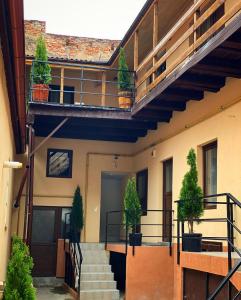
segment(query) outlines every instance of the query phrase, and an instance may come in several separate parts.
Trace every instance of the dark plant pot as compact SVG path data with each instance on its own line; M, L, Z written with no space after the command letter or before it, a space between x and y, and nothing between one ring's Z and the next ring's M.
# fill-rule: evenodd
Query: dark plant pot
M32 99L33 101L48 102L49 89L49 85L45 84L33 84Z
M188 234L190 233L184 233L182 239L182 249L183 251L192 252L201 252L201 246L202 238L202 234L196 233Z
M142 244L142 234L140 233L130 233L129 236L129 245L132 246L141 246Z
M76 233L73 232L71 233L70 234L70 242L75 243L80 243L80 232L74 232Z

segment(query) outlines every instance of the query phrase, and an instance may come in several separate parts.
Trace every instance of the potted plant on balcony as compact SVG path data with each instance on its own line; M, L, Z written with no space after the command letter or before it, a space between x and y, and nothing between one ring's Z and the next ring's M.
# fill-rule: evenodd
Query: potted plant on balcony
M203 194L201 187L198 184L198 175L196 163L196 155L194 149L190 149L187 158L187 162L190 167L190 169L185 175L182 183L182 187L180 193L180 200L178 208L178 216L179 220L188 222L189 233L184 233L182 239L182 245L183 251L197 252L201 252L201 244L202 234L198 233L194 233L193 225L195 221L199 219L203 214L204 209L202 200Z
M80 192L80 188L78 185L77 187L74 195L72 209L70 215L70 241L74 243L80 243L81 231L82 230L84 225L83 208L83 204L82 197Z
M136 188L136 178L132 178L128 180L125 191L124 202L124 207L125 211L124 216L124 223L126 227L132 231L129 235L129 244L132 246L141 246L142 240L142 234L137 232L137 229L139 226L142 213L141 206L138 194Z
M118 85L119 93L118 91L119 101L119 107L122 108L130 108L132 104L132 93L131 74L129 71L128 66L126 60L125 52L123 48L121 48L120 51L119 59L118 64Z
M48 101L49 88L49 84L52 80L51 75L51 70L50 66L47 62L48 60L47 51L44 38L41 35L37 41L35 54L35 58L33 62L31 71L32 93L32 100L35 101Z

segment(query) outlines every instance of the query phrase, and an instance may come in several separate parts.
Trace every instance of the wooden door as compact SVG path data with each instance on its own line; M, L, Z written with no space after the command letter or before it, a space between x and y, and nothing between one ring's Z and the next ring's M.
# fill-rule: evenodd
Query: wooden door
M47 277L56 276L57 243L59 237L60 239L63 233L64 217L65 213L70 211L70 208L52 207L34 206L33 211L32 233L30 249L34 264L33 272L33 276L42 277Z
M167 241L165 242L171 241L172 233L172 211L171 213L172 207L172 187L173 167L173 161L171 158L170 160L164 161L163 164L163 241Z

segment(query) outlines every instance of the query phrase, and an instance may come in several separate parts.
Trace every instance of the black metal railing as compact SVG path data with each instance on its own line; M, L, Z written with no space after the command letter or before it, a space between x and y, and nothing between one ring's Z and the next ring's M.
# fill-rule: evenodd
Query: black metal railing
M64 63L57 63L49 61L33 61L31 68L29 95L29 101L41 101L34 96L36 91L45 91L49 92L48 97L48 102L58 103L65 105L99 106L105 106L118 107L118 103L119 91L118 86L124 82L118 82L118 72L121 71L129 73L131 81L128 88L129 93L125 95L126 98L130 98L133 104L135 97L135 72L130 70L122 70L115 68L111 68L99 66L87 66L78 64ZM49 64L52 71L51 77L52 79L48 87L36 86L35 84L39 76L33 73L38 64ZM66 72L61 74L61 68Z
M235 232L237 236L241 235L241 230L235 225L234 214L234 207L241 210L241 204L234 196L229 193L223 193L219 194L216 194L203 197L203 205L221 205L226 207L225 217L213 218L208 218L192 219L192 221L196 221L201 223L205 222L218 223L222 223L226 224L227 231L226 235L222 236L202 236L202 240L213 240L217 241L226 242L228 250L227 253L228 273L221 282L216 289L206 300L214 300L220 293L225 286L228 285L228 293L229 297L228 300L232 300L231 291L231 278L241 266L241 253L239 249L235 246L235 240L238 238L235 236ZM185 232L185 222L190 221L187 219L183 220L177 219L177 259L178 265L180 262L180 255L181 251L180 247L181 243L180 242ZM233 265L232 253L237 253L239 258L237 262ZM217 200L225 196L225 201L219 201ZM177 205L181 205L182 200L178 200L180 201L176 201ZM236 298L240 295L240 291L233 299L238 299ZM214 199L214 198L218 201L209 201L209 199ZM198 237L189 237L195 239Z
M66 213L65 216L64 230L64 234L65 240L64 238L65 260L65 275L64 279L66 284L73 289L78 293L80 292L81 267L83 259L82 253L81 251L80 244L77 242L72 242L71 240L70 231L66 231L68 226L70 213Z
M161 228L162 234L142 234L142 238L144 238L146 243L154 246L158 246L165 241L169 247L169 254L172 255L172 242L173 222L173 218L174 210L142 210L142 215L148 216L151 214L161 214L162 223L154 223L146 221L135 225L138 233L145 227L153 228ZM110 211L106 212L105 237L105 248L107 249L108 243L121 243L125 245L125 254L127 255L128 251L129 237L129 232L128 228L123 221L125 214L125 219L128 220L128 214L126 210L117 210L115 211ZM132 254L135 255L135 246L132 246ZM109 229L114 227L116 229L114 233ZM155 239L155 242L151 243L151 239ZM160 241L156 242L157 239L160 239ZM150 243L146 242L148 239ZM164 219L166 220L164 225ZM164 232L164 227L166 229Z

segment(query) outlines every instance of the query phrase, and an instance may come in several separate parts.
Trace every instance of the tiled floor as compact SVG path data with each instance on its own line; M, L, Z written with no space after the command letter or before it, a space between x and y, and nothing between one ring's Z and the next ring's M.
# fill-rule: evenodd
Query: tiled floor
M73 300L72 296L65 290L61 287L40 287L38 288L37 289L37 300Z

